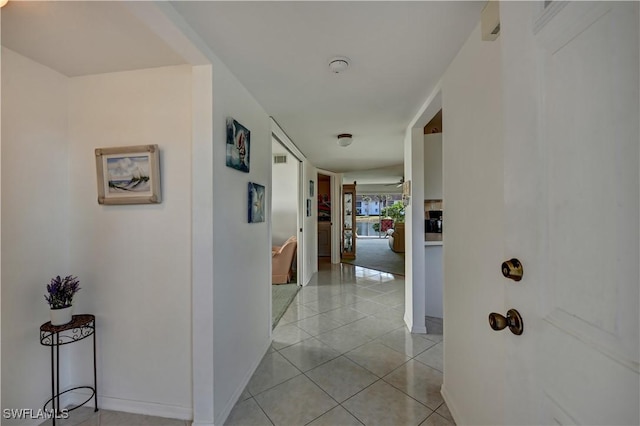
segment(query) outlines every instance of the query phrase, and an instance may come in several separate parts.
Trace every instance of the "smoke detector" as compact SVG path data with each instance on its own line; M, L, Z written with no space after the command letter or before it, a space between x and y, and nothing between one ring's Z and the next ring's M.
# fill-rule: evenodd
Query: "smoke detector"
M352 134L348 134L344 133L346 134L340 134L338 135L337 144L342 147L346 147L350 145L352 142Z
M350 60L346 57L333 57L329 62L329 69L334 73L340 73L346 71L350 64Z

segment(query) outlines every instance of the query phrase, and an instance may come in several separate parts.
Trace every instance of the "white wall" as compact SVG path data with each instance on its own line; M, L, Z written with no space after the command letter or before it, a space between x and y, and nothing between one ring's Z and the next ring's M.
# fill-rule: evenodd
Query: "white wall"
M443 394L457 424L501 424L503 420L503 378L494 376L494 371L503 371L505 333L496 333L489 327L487 317L490 312L503 312L504 288L506 284L500 273L500 266L503 260L503 160L500 50L501 38L493 42L481 42L479 25L473 32L444 75L442 82L443 134L443 193L446 204L446 231L444 235L444 375Z
M271 192L271 129L269 116L221 62L214 60L213 65L213 193L215 202L213 206L214 230L213 263L213 374L215 378L213 403L215 424L222 424L233 406L270 343L271 327L270 308L271 290L269 217L264 223L247 223L248 181L266 186L267 195ZM226 117L232 117L251 131L250 155L250 173L245 173L225 166ZM270 200L267 200L265 211L270 214Z
M298 209L298 167L299 161L292 155L285 150L279 142L272 140L272 152L281 154L287 156L287 163L273 164L272 169L272 235L271 239L273 245L280 245L286 241L289 237L297 235Z
M404 319L407 326L412 333L426 333L425 314L425 275L424 252L424 190L423 186L424 178L424 140L423 131L421 127L407 129L404 145L405 160L404 164L405 179L412 181L410 203L405 209L405 293L405 315Z
M39 326L49 320L48 306L44 300L45 286L53 276L79 273L69 263L69 198L67 164L67 97L68 79L60 74L2 47L2 290L2 408L40 408L49 397L50 357L48 348L41 346L38 338ZM79 300L83 299L87 290L83 289L77 296ZM2 424L18 424L18 422L3 420ZM88 284L81 275L82 288Z
M424 199L433 200L442 199L442 133L430 134L424 135Z
M102 407L185 418L191 418L191 175L191 66L178 66L72 78L70 85L69 119L70 207L69 211L72 270L80 277L83 287L77 311L95 313L97 323L98 379ZM156 205L107 206L97 204L94 148L158 143L160 149L163 203ZM90 381L89 353L78 353L73 362L82 370L80 381Z

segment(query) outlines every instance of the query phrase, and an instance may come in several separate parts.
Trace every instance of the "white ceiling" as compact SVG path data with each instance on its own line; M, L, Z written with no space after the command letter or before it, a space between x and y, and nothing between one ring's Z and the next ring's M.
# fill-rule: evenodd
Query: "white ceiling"
M171 3L191 26L240 80L266 110L281 126L310 161L319 168L340 172L402 164L404 131L477 23L484 2L359 2L199 2L177 1ZM343 54L351 59L351 66L344 74L333 74L328 69L328 59ZM336 141L338 133L353 133L353 144L346 148L337 147Z
M123 2L93 1L10 1L2 10L2 45L70 77L181 64L185 63L184 59L170 48L136 18L129 11Z
M348 176L360 182L387 183L396 181L402 174L404 131L476 24L485 0L475 2L384 1L374 2L278 2L266 1L254 2L178 1L171 4L230 69L270 115L274 118L313 164L320 168L335 172L364 171L364 175ZM2 45L69 76L76 76L180 64L186 62L130 12L125 1L11 1L2 11ZM351 66L344 74L333 74L328 69L328 60L338 54L351 58ZM353 133L353 144L345 148L338 147L336 141L338 133ZM380 178L374 178L369 170L380 169Z

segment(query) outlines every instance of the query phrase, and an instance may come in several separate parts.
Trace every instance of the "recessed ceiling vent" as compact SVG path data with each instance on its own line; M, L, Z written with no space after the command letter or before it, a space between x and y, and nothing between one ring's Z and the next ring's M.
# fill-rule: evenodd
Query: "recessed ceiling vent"
M283 164L287 163L287 155L285 154L274 154L273 157L273 164Z

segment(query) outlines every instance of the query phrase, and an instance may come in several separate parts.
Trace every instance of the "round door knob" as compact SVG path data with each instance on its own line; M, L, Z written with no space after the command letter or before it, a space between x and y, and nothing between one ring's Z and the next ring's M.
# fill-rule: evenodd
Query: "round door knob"
M498 313L493 313L489 314L489 323L491 328L496 331L502 330L507 327L508 327L513 334L517 335L521 335L523 332L523 321L521 316L518 311L514 309L510 309L505 317Z

